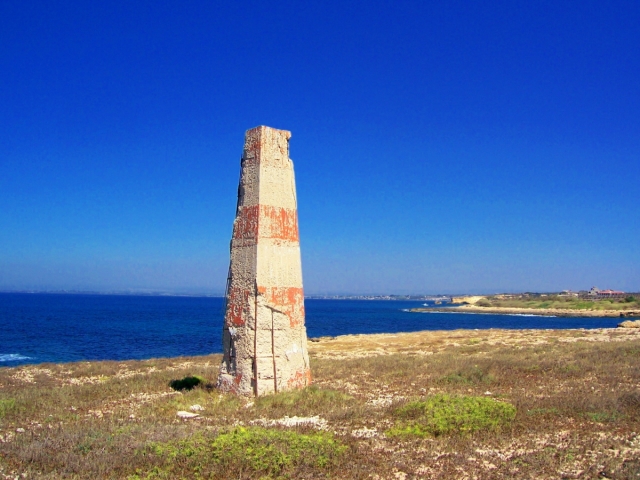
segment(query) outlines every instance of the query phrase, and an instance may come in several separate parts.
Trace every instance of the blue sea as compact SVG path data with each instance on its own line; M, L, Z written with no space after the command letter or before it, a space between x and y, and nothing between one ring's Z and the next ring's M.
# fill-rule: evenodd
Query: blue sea
M159 296L0 293L0 367L43 362L67 362L85 360L118 360L200 355L221 352L221 337L224 309L223 298ZM340 300L305 299L307 332L310 337L333 336L349 334L387 333L429 330L505 328L514 329L555 329L615 327L620 320L615 318L580 318L454 313L412 313L405 310L422 306L424 301Z

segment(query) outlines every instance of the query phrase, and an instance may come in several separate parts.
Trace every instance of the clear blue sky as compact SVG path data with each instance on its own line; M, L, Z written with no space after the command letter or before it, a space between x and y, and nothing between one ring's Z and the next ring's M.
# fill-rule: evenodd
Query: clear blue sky
M244 131L260 124L292 131L291 155L296 167L304 280L307 293L449 293L604 288L640 291L640 1L548 1L244 2L70 1L50 2L0 1L0 289L147 290L220 293L224 290Z

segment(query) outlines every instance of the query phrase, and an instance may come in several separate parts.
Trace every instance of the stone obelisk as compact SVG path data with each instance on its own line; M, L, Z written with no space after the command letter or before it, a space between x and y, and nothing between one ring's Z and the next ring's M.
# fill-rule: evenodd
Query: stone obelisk
M226 307L223 334L223 358L218 383L220 389L244 395L261 395L309 386L311 379L307 347L295 184L293 164L289 156L290 132L260 125L246 132L241 168L236 215L230 249L231 255L226 295Z

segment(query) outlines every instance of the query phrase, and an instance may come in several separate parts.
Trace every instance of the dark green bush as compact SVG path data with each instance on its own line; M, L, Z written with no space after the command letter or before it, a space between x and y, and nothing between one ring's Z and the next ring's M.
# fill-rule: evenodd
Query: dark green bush
M182 379L170 380L169 386L173 389L178 391L187 390L191 390L197 386L203 383L205 381L201 377L195 376L187 376Z

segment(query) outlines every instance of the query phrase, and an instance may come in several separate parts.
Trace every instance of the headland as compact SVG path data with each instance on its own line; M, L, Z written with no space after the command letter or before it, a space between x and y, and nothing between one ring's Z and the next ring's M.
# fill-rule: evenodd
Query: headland
M452 304L447 306L434 306L410 309L414 312L434 312L517 315L532 315L566 317L640 317L640 298L636 295L622 295L612 298L599 298L595 296L580 296L576 294L502 294L504 295L452 297Z

